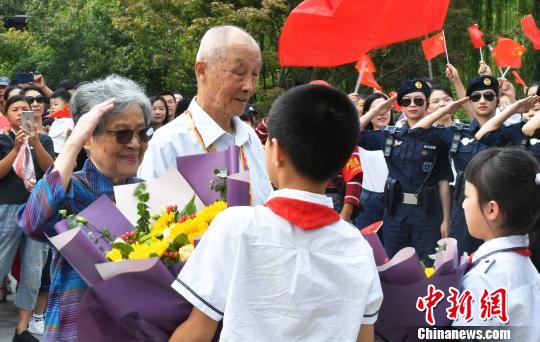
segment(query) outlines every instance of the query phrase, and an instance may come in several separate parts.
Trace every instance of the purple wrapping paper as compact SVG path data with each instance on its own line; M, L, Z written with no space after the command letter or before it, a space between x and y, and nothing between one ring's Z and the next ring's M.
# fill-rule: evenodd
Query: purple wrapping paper
M426 319L426 312L416 310L417 298L426 296L428 284L433 284L435 288L444 292L445 297L434 309L434 314L436 326L441 327L451 326L451 322L447 317L446 309L451 305L446 299L449 294L449 287L460 288L466 264L459 260L457 252L457 243L455 239L448 238L437 241L439 245L447 243L447 251L437 253L435 262L436 272L431 277L427 278L420 262L413 248L409 247L401 250L387 263L378 267L384 297L375 326L376 334L386 340L394 342L409 341L416 341L418 327L428 326ZM376 233L364 235L375 253L383 254L382 246Z
M425 279L426 277L424 269L413 247L408 247L401 250L387 263L378 267L379 275L381 281L395 285L409 285Z
M227 178L227 207L240 206L250 206L250 178L249 171L242 171L233 175L232 175Z
M217 179L214 174L214 169L222 169L226 168L229 176L239 171L239 147L235 145L231 145L226 151L199 154L180 157L176 158L178 171L183 175L186 180L195 191L205 205L209 205L219 199L219 194L210 188L210 182Z
M388 257L384 248L381 242L376 233L372 233L374 234L369 234L363 235L372 248L375 260L376 265L378 266L383 265L388 258Z
M84 228L86 232L92 232L95 237L99 237L100 233L93 226L97 227L99 229L107 228L113 235L118 236L126 232L133 230L133 226L127 219L118 209L114 203L105 195L102 195L88 207L76 215L88 219L92 225L88 225ZM56 224L54 228L58 234L60 234L69 230L68 220L62 220ZM96 245L98 250L105 252L111 249L109 242L104 239L100 239Z
M105 341L167 341L178 325L188 318L192 310L192 305L175 291L171 286L172 282L183 267L183 263L167 267L157 258L142 260L128 260L113 263L122 272L101 282L86 290L79 308L78 341L84 342ZM218 341L220 328L213 340ZM134 268L138 271L131 272Z
M85 328L88 320L93 327L109 327L113 325L110 321L116 322L116 330L120 327L130 336L140 341L166 341L179 324L187 318L191 312L193 306L177 293L171 286L175 277L158 258L142 260L130 260L115 262L114 266L126 273L118 274L95 285L87 291L85 305L80 312L84 317L79 316L79 340L103 341L109 332L104 329L100 329L101 336L96 336L96 332ZM91 309L100 306L108 315L104 317L92 315ZM138 268L136 272L130 272L130 268Z
M102 280L96 269L94 264L106 262L106 258L104 256L96 247L93 242L89 239L84 231L79 228L75 228L63 233L49 238L50 241L55 247L81 276L90 287Z

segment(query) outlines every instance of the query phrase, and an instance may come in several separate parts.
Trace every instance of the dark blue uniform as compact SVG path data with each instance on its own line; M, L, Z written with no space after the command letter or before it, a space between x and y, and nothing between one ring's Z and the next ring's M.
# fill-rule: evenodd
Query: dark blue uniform
M448 159L447 153L441 153L439 148L434 144L425 143L409 135L409 128L406 123L401 129L391 126L379 131L363 131L358 145L367 150L383 150L388 167L389 175L386 190L386 205L382 228L385 248L391 257L402 248L410 246L414 247L420 258L429 263L428 255L434 253L437 241L441 238L440 229L442 214L437 183L441 169L446 164L445 174L451 173L448 160L444 163L444 158Z
M508 126L502 127L497 130L488 133L482 137L480 141L483 143L499 147L504 147L510 145L514 145L522 147L532 153L540 163L540 139L537 137L531 137L525 136L522 131L525 121Z
M475 251L482 243L482 241L474 238L469 234L462 205L464 189L464 172L471 159L478 153L490 147L496 146L493 144L485 144L476 140L474 135L479 131L480 127L476 119L469 125L458 124L445 128L439 128L435 127L428 129L417 128L410 131L410 135L426 142L441 146L446 146L454 163L457 174L454 196L452 196L452 205L450 235L458 241L459 251L460 254L464 251L471 253Z

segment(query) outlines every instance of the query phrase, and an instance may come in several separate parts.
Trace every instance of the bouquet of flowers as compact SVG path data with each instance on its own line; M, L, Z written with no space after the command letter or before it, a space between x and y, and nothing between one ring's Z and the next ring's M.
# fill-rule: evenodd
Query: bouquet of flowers
M456 239L446 238L439 240L435 253L431 257L434 261L434 267L425 267L412 247L408 247L399 251L393 258L389 259L380 240L376 234L383 222L379 222L362 230L363 235L372 247L380 279L384 297L375 327L376 334L384 340L396 342L405 341L417 341L417 329L428 325L425 311L418 308L419 300L428 294L428 289L432 285L434 289L448 295L451 287L459 289L461 285L466 266L466 258L458 256ZM433 325L440 327L451 326L451 321L446 313L450 303L445 300L441 300L432 309Z
M89 285L80 303L78 331L78 341L106 341L110 340L133 341L166 341L177 326L189 316L193 307L170 286L195 247L198 239L203 235L216 215L227 207L227 202L244 204L249 195L249 184L244 184L245 175L240 177L230 174L226 177L222 174L205 178L206 189L226 181L227 201L221 199L223 191L217 194L204 205L194 188L201 188L203 184L192 185L175 169L167 172L159 179L133 185L125 185L115 189L116 205L104 194L88 207L76 215L69 215L54 226L58 234L49 240ZM200 160L207 162L210 157L214 163L206 163L205 167L213 166L210 172L228 170L228 165L217 162L214 155L220 153L227 155L229 151L196 156ZM191 166L196 168L197 162L192 161ZM173 196L182 197L171 201ZM179 211L180 204L185 206Z

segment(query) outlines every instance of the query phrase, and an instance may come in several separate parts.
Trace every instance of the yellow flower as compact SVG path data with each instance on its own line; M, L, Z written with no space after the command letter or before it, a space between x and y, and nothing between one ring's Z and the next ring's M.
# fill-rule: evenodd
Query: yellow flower
M122 256L121 252L117 249L113 248L112 250L107 253L106 254L107 259L108 259L111 261L117 261L122 260Z
M153 238L153 239L142 244L136 243L132 245L134 250L129 254L129 259L147 259L153 257L162 257L165 252L169 246L168 242Z
M197 214L197 218L199 218L207 223L210 223L217 215L218 214L226 208L227 208L227 205L225 201L217 201L212 204L204 208L201 212Z
M180 261L183 262L185 261L190 257L194 250L194 245L192 244L188 244L183 246L178 250Z
M172 211L168 212L166 212L156 221L151 230L151 233L154 235L161 233L164 230L171 224L175 222L175 213Z
M197 216L195 218L184 221L185 222L175 224L171 229L166 239L168 242L172 242L178 235L182 234L186 234L190 240L190 243L193 243L193 239L202 235L206 231L208 227L208 223L202 220Z
M434 267L426 267L424 270L426 275L428 278L434 274L435 272L435 271Z

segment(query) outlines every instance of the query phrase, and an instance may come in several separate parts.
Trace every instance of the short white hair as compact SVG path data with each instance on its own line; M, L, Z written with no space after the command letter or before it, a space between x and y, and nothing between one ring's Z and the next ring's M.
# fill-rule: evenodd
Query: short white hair
M225 57L228 47L234 44L244 44L251 45L256 49L260 51L260 47L253 37L248 32L241 28L234 26L225 25L221 26L216 26L209 29L204 35L201 40L199 48L197 52L196 61L204 61L212 63Z

